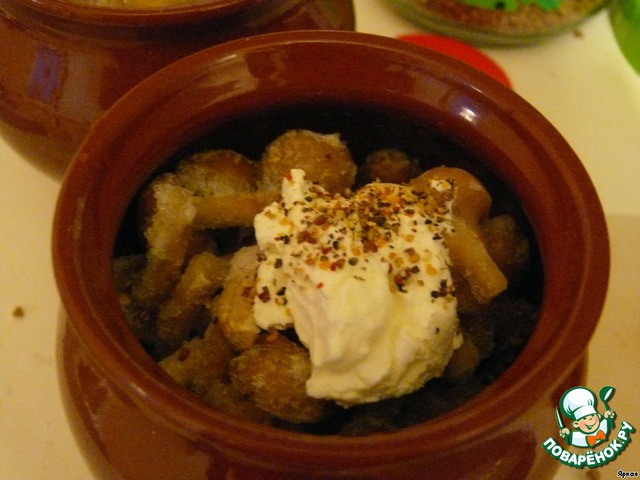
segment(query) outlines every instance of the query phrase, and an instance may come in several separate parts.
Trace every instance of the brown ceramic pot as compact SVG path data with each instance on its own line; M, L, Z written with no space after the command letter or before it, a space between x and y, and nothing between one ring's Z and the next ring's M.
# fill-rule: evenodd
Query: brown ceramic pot
M58 342L60 384L70 425L90 466L100 479L397 479L449 478L550 479L559 463L541 448L545 439L559 435L553 411L565 389L583 383L586 348L600 315L608 278L609 256L606 223L594 187L574 152L547 120L512 91L467 66L436 53L392 39L353 33L296 32L261 36L220 45L181 60L138 85L92 126L63 183L55 218L53 248L56 278L63 304ZM516 196L530 224L540 257L541 308L537 326L521 354L499 379L459 407L438 418L396 431L356 437L318 436L259 425L218 412L172 382L147 355L129 329L118 304L111 273L113 255L126 212L140 186L176 152L202 145L235 146L249 150L263 148L267 133L297 126L344 132L352 150L396 145L417 153L429 153L435 162L460 162Z
M201 49L229 40L262 33L298 29L338 29L351 30L355 27L352 0L212 0L191 6L138 10L84 6L61 0L0 0L0 133L24 157L56 177L60 177L92 122L130 88L153 72L182 57Z

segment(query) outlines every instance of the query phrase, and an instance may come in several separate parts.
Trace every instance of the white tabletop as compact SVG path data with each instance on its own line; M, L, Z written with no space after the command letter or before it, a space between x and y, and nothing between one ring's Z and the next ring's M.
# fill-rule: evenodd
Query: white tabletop
M601 321L592 342L587 387L596 390L605 385L613 385L617 391L610 404L618 416L640 429L640 402L637 397L640 363L640 112L640 77L626 64L613 39L606 14L602 12L580 27L580 34L568 33L541 45L506 49L484 49L505 71L517 92L548 117L578 153L596 185L607 216L612 244L612 266L610 290ZM90 476L69 432L59 397L55 368L54 351L58 302L50 259L50 233L53 211L59 184L26 162L0 138L0 480L88 480ZM402 19L376 0L356 0L358 30L392 36L419 31L416 27ZM610 464L592 471L588 469L578 470L562 465L557 480L584 478L617 478L617 470L640 471L640 431L626 450ZM23 315L15 315L18 307L22 309Z

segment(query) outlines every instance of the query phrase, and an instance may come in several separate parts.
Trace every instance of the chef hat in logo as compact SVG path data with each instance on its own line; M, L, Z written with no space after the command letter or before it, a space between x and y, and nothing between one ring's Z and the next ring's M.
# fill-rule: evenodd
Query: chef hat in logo
M560 402L560 406L566 416L575 420L578 420L586 416L597 414L596 407L596 397L594 393L583 387L574 387L563 394Z

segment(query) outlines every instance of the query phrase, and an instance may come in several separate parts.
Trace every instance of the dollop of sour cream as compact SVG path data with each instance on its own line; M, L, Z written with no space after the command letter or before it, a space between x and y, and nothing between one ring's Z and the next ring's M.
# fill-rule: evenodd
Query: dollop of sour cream
M414 191L408 186L376 182L344 195L329 193L319 186L305 180L304 170L294 169L282 180L282 198L268 206L255 218L254 225L261 256L257 276L254 316L259 327L283 329L293 327L310 354L312 372L306 386L309 395L316 398L331 399L345 406L401 396L420 388L428 380L441 375L453 352L461 344L447 248L442 238L450 227L450 202L452 186L445 181L433 183L434 194Z

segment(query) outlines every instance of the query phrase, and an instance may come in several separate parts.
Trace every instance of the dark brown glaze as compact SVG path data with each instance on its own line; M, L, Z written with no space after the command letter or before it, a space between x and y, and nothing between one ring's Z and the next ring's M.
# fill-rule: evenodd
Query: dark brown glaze
M170 479L387 479L444 478L551 479L559 463L541 450L545 438L558 435L553 409L563 391L584 381L586 348L598 321L606 292L609 264L608 236L602 210L592 183L575 153L549 122L519 96L496 81L440 54L395 40L355 33L296 32L255 37L214 47L191 56L156 74L135 88L94 125L65 177L56 211L53 244L55 273L63 305L58 343L60 382L71 427L86 458L99 479L142 479ZM358 141L378 146L399 142L417 152L431 152L436 162L451 157L504 186L518 199L539 248L543 288L537 326L521 354L499 379L456 409L432 420L392 432L353 437L311 435L253 423L221 413L171 382L134 338L120 310L111 275L113 252L128 207L144 182L177 153L209 144L241 144L243 136L256 142L267 129L289 128L287 121L321 123L322 111L338 112L327 125L337 118L351 126L351 147L358 149ZM271 116L270 112L292 113Z
M351 0L214 0L195 6L142 10L113 9L74 4L63 0L0 0L0 55L3 65L0 71L0 134L25 158L52 175L60 178L92 122L128 90L153 72L186 55L222 42L248 36L285 30L321 29L354 30L354 14Z

